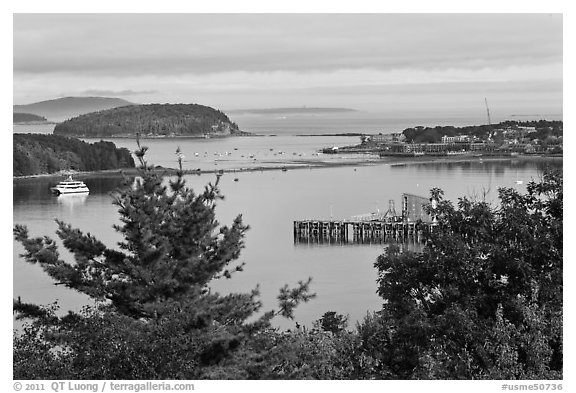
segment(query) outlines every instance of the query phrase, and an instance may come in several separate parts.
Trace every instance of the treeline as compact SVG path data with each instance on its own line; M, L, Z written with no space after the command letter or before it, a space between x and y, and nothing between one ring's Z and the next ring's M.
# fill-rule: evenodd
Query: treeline
M48 120L44 117L33 114L27 113L13 113L13 123L17 123L36 122L45 122Z
M48 237L31 238L25 225L15 225L14 236L25 248L23 256L28 263L39 264L56 283L89 296L99 305L59 317L54 306L40 306L15 299L13 308L18 318L32 318L22 331L14 333L13 379L162 379L502 379L563 379L563 189L561 172L548 172L539 183L530 182L524 195L513 189L500 189L498 209L485 202L461 198L456 207L437 188L430 191L437 202L434 212L439 223L432 232L425 233L426 246L421 253L403 251L392 244L374 264L378 274L375 287L383 306L349 330L346 317L332 311L324 313L311 329L298 326L285 332L274 328L270 320L280 316L293 319L297 304L311 300L310 280L280 289L277 308L262 312L258 288L246 293L219 294L208 289L212 280L231 278L243 269L243 263L237 263L248 227L238 215L229 226L221 226L216 219L215 204L222 199L217 182L197 194L186 186L182 172L166 186L153 168L144 164L140 170L141 181L118 191L115 201L121 222L113 227L124 238L120 248L108 248L90 234L59 221L57 234L76 261L61 260L55 242ZM136 152L142 163L146 150Z
M536 131L528 134L527 137L533 139L544 139L548 136L562 136L563 130L563 121L551 121L545 120L518 122L509 120L497 124L459 127L449 126L423 127L414 127L405 129L403 133L408 143L440 143L442 137L446 136L450 137L460 135L466 135L485 140L496 130L503 129L518 129L518 127L535 127Z
M71 136L104 137L139 134L146 136L169 136L215 134L228 134L239 132L238 126L234 123L222 112L211 107L195 104L151 104L147 105L133 105L86 114L65 121L57 125L54 130L54 134Z
M77 139L56 135L34 134L13 134L13 176L21 176L54 173L63 170L90 171L125 168L131 168L135 166L131 153L126 148L117 148L114 143L102 141L90 144Z

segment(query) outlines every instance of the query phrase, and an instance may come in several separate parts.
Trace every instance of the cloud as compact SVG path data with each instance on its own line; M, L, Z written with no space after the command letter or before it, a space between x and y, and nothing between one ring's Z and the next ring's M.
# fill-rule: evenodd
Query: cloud
M14 19L14 73L78 73L96 75L151 75L206 74L238 71L255 72L291 71L300 72L366 68L389 70L406 68L435 69L448 67L474 69L512 64L538 64L562 61L562 15L498 14L188 14L153 14L125 15L113 14L27 15L17 14Z
M459 106L465 96L474 106L478 97L496 101L495 94L521 106L527 100L548 102L561 108L563 60L562 37L562 14L524 14L15 14L13 42L13 98L15 102L31 102L51 98L65 90L67 95L138 96L139 102L195 102L220 107L315 105L363 107L427 108L435 95L444 95L442 106Z
M95 96L101 96L106 97L113 96L129 96L150 94L159 93L155 90L129 90L131 89L123 90L106 90L91 89L80 92L80 95Z

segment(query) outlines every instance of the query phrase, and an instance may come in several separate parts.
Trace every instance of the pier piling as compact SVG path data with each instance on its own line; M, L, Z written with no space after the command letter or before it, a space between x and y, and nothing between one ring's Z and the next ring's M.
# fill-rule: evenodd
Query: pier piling
M319 239L327 240L332 239L342 243L355 242L359 242L363 243L367 240L382 241L403 241L409 239L415 239L415 241L420 242L422 238L422 232L430 223L403 221L372 221L350 220L298 220L293 222L294 228L294 240Z

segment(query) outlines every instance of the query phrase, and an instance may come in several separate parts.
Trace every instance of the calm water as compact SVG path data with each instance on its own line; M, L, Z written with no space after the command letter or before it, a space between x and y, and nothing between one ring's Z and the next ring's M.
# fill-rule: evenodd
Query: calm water
M400 132L406 128L421 125L426 126L449 125L462 126L480 124L484 124L486 119L481 112L474 116L458 114L452 116L439 118L435 113L424 115L407 114L403 116L372 112L358 111L356 112L345 112L326 114L301 113L289 114L230 114L230 119L237 123L242 130L260 134L296 135L359 132L366 133L385 133Z
M55 124L45 124L35 125L17 124L13 124L13 133L33 133L46 134L50 134L54 131Z
M284 136L232 137L218 140L198 138L170 139L143 139L140 144L149 147L146 158L149 163L166 167L176 167L176 151L179 147L184 157L182 166L186 169L216 170L225 169L240 170L288 166L293 167L306 167L311 164L322 162L333 163L353 162L369 159L376 160L377 156L358 154L337 155L333 154L322 154L317 151L325 147L356 145L361 141L358 137L342 136ZM134 151L137 146L134 138L118 138L113 140L116 145ZM100 139L83 139L91 144Z
M388 163L315 169L303 169L227 173L222 177L221 188L226 199L218 204L217 213L221 223L229 225L238 213L250 227L240 261L246 262L245 271L237 274L231 279L215 282L213 288L221 292L248 291L260 283L264 310L275 308L278 289L286 283L292 285L311 276L313 288L319 297L297 308L296 320L308 325L327 311L349 314L352 322L361 319L367 311L379 309L382 300L376 295L376 274L373 263L386 246L381 244L353 245L295 244L292 231L292 220L311 218L348 218L353 215L386 209L391 198L399 208L401 193L408 192L426 196L431 187L443 188L447 198L454 200L463 195L478 196L485 194L488 200L496 201L497 188L503 186L524 189L527 181L537 177L546 164L541 161L519 161L485 162L394 165ZM59 218L95 236L112 248L120 239L111 226L119 220L109 194L119 183L119 179L102 177L84 179L92 192L87 197L52 196L48 189L55 182L38 178L13 183L14 222L28 225L32 235L49 235L56 238L54 218ZM180 144L187 157L186 167L211 166L221 152L231 151L235 154L251 151L264 162L264 153L292 150L309 154L324 143L337 144L351 140L331 137L265 137L261 138L238 138L219 140L145 141L150 148L149 162L173 167L175 143ZM14 242L14 296L21 296L22 300L46 304L58 298L63 310L78 309L88 300L82 296L54 285L38 267L23 262L17 255L22 252L21 246ZM198 190L214 179L214 175L187 175L188 185ZM277 319L277 326L292 327L293 322ZM235 161L225 163L229 168L239 164ZM132 148L133 141L125 140L126 146ZM61 248L62 258L71 257ZM517 178L525 181L523 185L516 185ZM546 162L561 166L561 161ZM204 158L204 150L212 153ZM201 152L197 158L193 152Z

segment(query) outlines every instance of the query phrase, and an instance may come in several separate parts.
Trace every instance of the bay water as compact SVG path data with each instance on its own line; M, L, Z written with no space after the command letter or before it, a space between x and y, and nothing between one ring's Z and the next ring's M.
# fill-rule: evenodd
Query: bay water
M150 148L147 156L149 163L175 168L177 147L185 154L184 167L188 169L226 169L220 181L220 188L225 199L215 208L221 225L229 225L239 213L250 227L245 240L246 244L239 261L247 263L243 272L235 273L231 279L221 279L212 284L213 290L223 293L247 292L259 285L264 311L277 308L277 292L284 284L295 285L298 281L313 277L311 288L318 296L297 308L294 322L276 318L273 323L282 328L293 327L295 322L309 326L325 312L334 311L348 316L352 325L370 311L378 310L384 301L377 296L375 260L384 250L387 244L320 244L313 242L294 242L292 221L303 219L345 219L355 215L387 209L391 199L399 212L401 193L407 193L428 196L430 188L439 187L445 191L445 197L455 202L460 197L483 198L496 204L498 187L511 187L524 191L528 181L538 179L546 167L562 167L562 159L533 159L479 160L468 162L420 162L380 160L376 157L329 155L316 154L321 147L350 145L360 141L355 137L333 136L300 136L283 134L277 136L245 137L218 139L152 139L141 141ZM21 179L13 181L13 223L26 224L32 236L47 235L56 239L56 218L93 235L113 249L121 239L111 226L119 222L117 210L110 195L120 184L123 179L110 175L77 176L90 187L90 194L82 196L53 196L48 189L60 179L48 178ZM46 304L57 300L62 310L77 310L90 303L90 299L55 284L38 266L28 264L19 256L23 251L21 244L13 242L13 296L27 302ZM217 179L214 173L185 176L188 186L200 192L207 183ZM116 145L134 150L136 146L133 139L113 139ZM62 259L73 260L59 241ZM421 246L413 244L408 246L418 250ZM324 163L325 167L313 167L318 163Z

